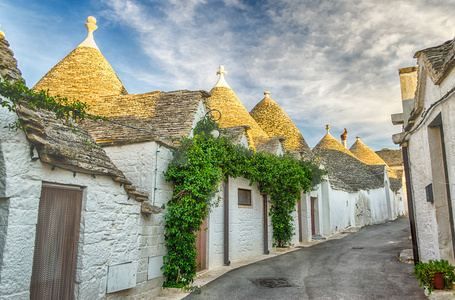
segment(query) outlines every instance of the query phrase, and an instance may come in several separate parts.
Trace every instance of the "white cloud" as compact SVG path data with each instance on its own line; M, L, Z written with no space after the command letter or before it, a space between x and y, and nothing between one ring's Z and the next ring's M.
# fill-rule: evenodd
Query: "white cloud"
M132 92L144 92L152 90L201 89L210 90L217 80L215 73L222 63L228 72L226 79L248 109L253 108L263 97L263 91L269 90L273 99L278 102L298 126L312 147L325 133L325 124L330 124L335 131L347 127L350 136L361 135L364 142L373 142L372 148L391 147L390 136L401 129L390 124L390 114L401 111L398 69L416 64L412 56L418 50L440 44L455 36L455 0L427 0L380 1L374 0L322 0L318 1L290 0L274 0L253 2L241 0L210 1L206 0L166 1L104 0L99 14L115 27L122 28L135 38L140 48L132 50L140 53L149 60L133 64L129 63L136 59L135 52L116 57L117 61L110 60L122 81L134 83L141 91L126 87ZM39 51L39 57L46 61L45 54Z

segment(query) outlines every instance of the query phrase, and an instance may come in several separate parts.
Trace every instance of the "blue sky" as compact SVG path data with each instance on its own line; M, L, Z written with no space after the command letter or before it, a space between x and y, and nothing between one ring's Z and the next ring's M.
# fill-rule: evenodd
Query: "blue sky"
M41 77L85 39L87 32L84 26L88 15L97 18L98 29L94 34L96 43L130 93L142 93L157 90L170 91L182 89L210 91L216 82L218 66L223 64L227 72L226 80L249 111L264 97L263 91L271 91L271 96L287 113L299 129L310 146L315 146L325 133L325 125L330 123L332 135L337 138L347 128L348 148L354 143L357 135L375 151L386 147L398 149L391 141L391 135L400 132L402 128L391 125L390 114L401 112L401 102L398 69L415 65L414 52L440 44L455 37L455 0L305 0L244 1L240 0L194 0L142 1L136 0L62 1L0 0L0 23L28 86L32 87Z

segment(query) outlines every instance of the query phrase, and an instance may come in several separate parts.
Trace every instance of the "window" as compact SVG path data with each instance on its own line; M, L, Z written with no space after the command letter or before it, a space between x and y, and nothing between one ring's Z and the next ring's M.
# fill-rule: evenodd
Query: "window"
M252 206L251 201L251 190L242 189L238 189L238 205L247 206Z

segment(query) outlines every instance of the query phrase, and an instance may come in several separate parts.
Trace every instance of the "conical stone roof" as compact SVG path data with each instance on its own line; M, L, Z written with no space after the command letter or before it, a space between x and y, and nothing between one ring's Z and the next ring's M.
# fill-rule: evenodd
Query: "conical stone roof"
M360 160L366 164L371 165L387 165L384 160L380 157L371 149L360 140L360 137L357 137L357 139L355 143L351 146L349 150Z
M217 74L220 75L219 81L217 83L210 92L211 96L208 100L208 103L211 110L217 110L221 113L221 117L216 121L220 127L229 127L242 126L246 125L250 127L247 132L250 145L254 150L256 144L260 144L269 138L265 131L258 125L234 92L227 84L224 78L224 74L226 73L221 65L220 70ZM216 118L217 111L212 113Z
M312 150L314 153L321 150L325 150L329 149L332 150L336 150L350 155L354 157L356 156L347 149L337 140L329 133L330 126L328 125L326 126L327 132L327 133L318 143Z
M351 147L350 150L357 158L363 162L368 165L385 165L390 179L397 179L397 178L401 180L402 174L399 170L395 170L391 169L388 165L380 156L361 141L359 136L356 141ZM399 182L399 186L401 187L401 182Z
M89 33L86 39L77 47L49 71L34 87L35 90L49 90L50 95L60 95L72 99L77 99L87 103L94 108L99 101L103 101L101 97L112 95L124 95L128 93L120 80L110 65L99 50L93 38L93 31L97 29L95 17L89 17L86 24Z
M266 133L270 137L285 137L286 139L284 142L286 150L293 151L299 151L310 152L310 149L300 132L282 108L269 96L270 92L264 92L265 97L250 111L250 114L253 118Z

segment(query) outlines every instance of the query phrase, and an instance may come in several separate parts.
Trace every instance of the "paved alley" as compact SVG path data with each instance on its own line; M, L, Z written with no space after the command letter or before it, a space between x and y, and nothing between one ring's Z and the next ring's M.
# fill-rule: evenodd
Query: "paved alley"
M397 257L400 251L410 247L410 241L409 220L405 217L392 222L370 226L342 239L332 240L248 265L229 272L187 296L185 299L401 299L426 299L422 288L418 288L418 281L413 274L413 265L400 262Z

